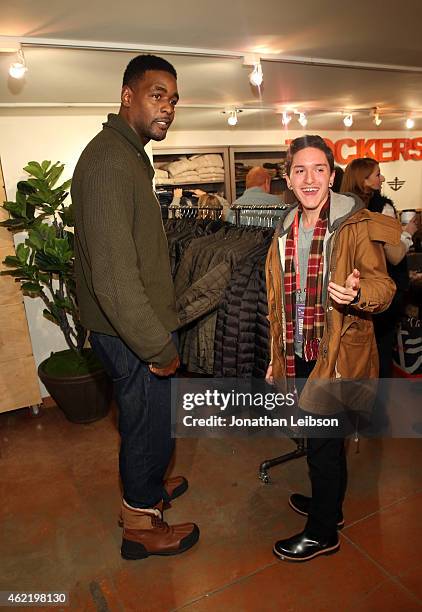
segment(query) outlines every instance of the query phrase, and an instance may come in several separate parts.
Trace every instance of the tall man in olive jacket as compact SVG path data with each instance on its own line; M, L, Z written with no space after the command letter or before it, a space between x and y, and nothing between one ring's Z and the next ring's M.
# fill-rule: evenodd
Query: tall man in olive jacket
M154 555L178 554L192 547L199 538L198 526L191 523L170 526L163 522L163 502L175 498L187 489L187 481L181 476L162 482L175 446L171 436L170 393L170 376L176 372L180 362L173 332L178 325L167 243L162 223L160 207L152 189L153 169L144 148L150 140L163 140L173 120L178 99L176 70L165 59L149 55L141 55L131 60L124 73L119 115L110 114L100 133L87 145L76 166L72 186L72 199L75 210L75 237L77 290L82 322L91 331L90 342L112 379L119 410L119 426L121 441L119 464L123 489L122 514L124 528L121 552L125 559L138 559Z

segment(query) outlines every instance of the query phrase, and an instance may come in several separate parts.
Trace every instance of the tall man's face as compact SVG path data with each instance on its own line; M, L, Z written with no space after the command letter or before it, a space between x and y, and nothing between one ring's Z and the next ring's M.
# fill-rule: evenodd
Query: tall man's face
M123 114L130 125L138 134L144 145L150 140L161 141L166 137L168 129L173 121L175 113L175 107L179 99L176 79L169 73L165 71L147 70L143 76L130 86L125 84L122 89L121 101Z

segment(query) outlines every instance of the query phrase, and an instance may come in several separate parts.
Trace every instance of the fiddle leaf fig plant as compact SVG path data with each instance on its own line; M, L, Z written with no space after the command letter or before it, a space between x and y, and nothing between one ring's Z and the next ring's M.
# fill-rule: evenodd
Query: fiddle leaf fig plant
M13 276L27 296L42 298L45 307L43 313L46 318L60 327L69 349L81 357L87 333L80 320L76 297L74 274L74 245L72 205L65 202L69 194L70 180L57 185L64 169L64 164L54 163L46 160L40 163L31 160L23 170L30 176L25 180L18 182L15 201L5 201L2 206L9 213L9 218L0 224L15 233L23 231L28 232L25 240L16 247L16 255L6 257L3 262L8 269L0 273Z

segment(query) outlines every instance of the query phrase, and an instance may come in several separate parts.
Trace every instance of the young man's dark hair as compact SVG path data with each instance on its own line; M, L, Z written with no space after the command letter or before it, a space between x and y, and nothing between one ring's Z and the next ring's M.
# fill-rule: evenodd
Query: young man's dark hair
M132 59L126 67L123 78L123 86L127 85L130 86L136 81L142 77L146 71L163 71L169 73L177 79L177 73L173 65L163 58L152 55L139 55Z
M319 135L306 135L292 140L289 147L286 158L286 172L288 176L290 173L292 162L294 155L303 149L310 147L319 149L325 153L331 172L334 170L334 157L333 152L331 149Z
M335 169L335 175L332 187L332 191L338 193L340 193L341 189L341 185L344 174L344 170L339 166L336 165L334 171Z

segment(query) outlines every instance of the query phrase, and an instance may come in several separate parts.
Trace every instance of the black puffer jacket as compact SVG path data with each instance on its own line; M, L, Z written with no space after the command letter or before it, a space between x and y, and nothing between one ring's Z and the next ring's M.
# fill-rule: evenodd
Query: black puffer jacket
M236 377L237 373L237 356L240 349L239 344L239 335L240 313L242 299L251 274L252 274L254 257L251 256L237 268L232 277L229 292L225 301L226 307L223 317L223 326L221 349L221 361L222 367L220 376L229 377ZM214 344L214 354L217 348Z
M258 304L259 282L257 273L258 267L259 255L253 258L252 270L243 294L240 306L237 359L237 365L236 369L238 378L252 377L255 353L255 333Z
M214 375L218 377L250 377L256 369L258 377L268 364L268 323L266 319L266 296L264 266L269 242L269 238L263 245L255 249L250 255L235 271L218 310L214 349ZM261 297L262 303L258 302Z

